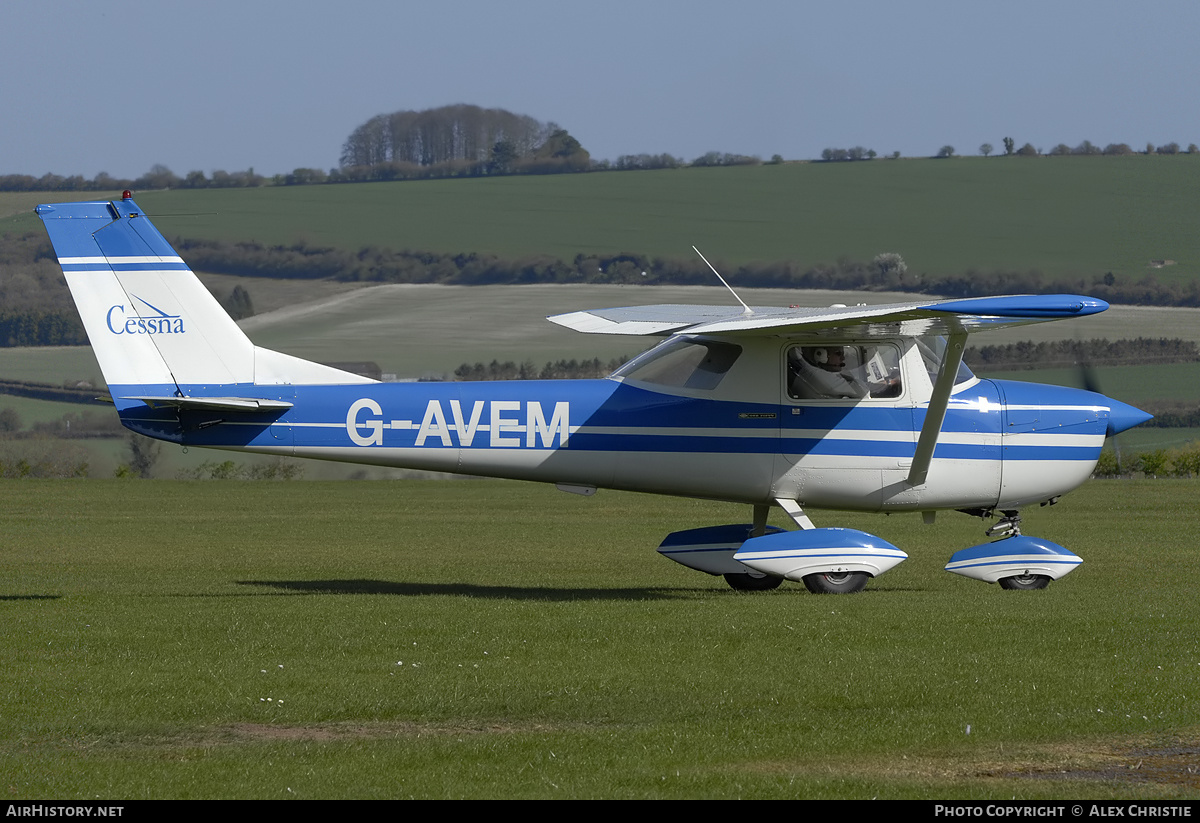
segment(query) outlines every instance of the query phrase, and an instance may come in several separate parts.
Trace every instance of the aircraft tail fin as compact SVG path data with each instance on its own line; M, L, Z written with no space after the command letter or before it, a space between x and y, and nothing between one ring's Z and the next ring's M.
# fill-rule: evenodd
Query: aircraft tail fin
M210 393L203 390L249 384L373 382L365 378L264 349L257 349L129 196L121 200L39 205L35 210L44 223L93 348L114 398L131 395L168 397Z

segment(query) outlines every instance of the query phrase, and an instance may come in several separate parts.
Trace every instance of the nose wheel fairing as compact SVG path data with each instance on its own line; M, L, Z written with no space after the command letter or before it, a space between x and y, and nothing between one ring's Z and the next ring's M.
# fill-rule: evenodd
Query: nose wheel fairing
M1082 559L1063 547L1045 539L1016 534L1004 538L958 551L951 558L944 570L988 583L1002 582L1011 578L1022 581L1036 582L1034 578L1059 579L1083 563ZM1019 585L1004 588L1039 588L1043 586Z

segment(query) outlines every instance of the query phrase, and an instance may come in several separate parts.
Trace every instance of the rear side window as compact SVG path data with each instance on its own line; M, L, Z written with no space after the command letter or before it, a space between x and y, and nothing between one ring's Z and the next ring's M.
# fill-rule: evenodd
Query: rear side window
M716 388L742 352L741 346L718 341L671 339L618 369L612 376L670 387L709 390Z

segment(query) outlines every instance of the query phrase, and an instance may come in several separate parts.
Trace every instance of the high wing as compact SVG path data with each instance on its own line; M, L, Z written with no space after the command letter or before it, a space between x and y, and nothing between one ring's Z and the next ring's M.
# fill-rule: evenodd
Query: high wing
M1094 314L1107 310L1108 303L1087 296L1060 295L1026 295L875 305L841 306L814 308L752 307L749 312L728 306L657 305L580 311L548 317L551 322L585 333L664 336L674 334L765 335L788 336L815 332L858 339L885 336L967 333Z
M889 336L944 335L949 340L931 395L908 478L909 485L918 486L925 482L969 333L1100 313L1109 307L1105 301L1082 296L1061 294L1007 296L866 306L818 308L751 307L742 311L726 306L661 305L582 311L548 317L552 322L583 332L633 335L718 334L725 336L756 335L788 336L814 333L833 338L859 339Z

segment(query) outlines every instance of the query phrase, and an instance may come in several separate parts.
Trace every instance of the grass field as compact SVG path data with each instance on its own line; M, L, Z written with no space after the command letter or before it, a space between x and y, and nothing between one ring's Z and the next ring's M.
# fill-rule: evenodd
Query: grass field
M758 260L794 260L805 265L834 262L843 257L866 262L881 252L899 252L914 273L960 274L970 270L1041 271L1050 276L1093 278L1109 271L1134 280L1149 272L1152 259L1173 259L1177 264L1156 271L1163 280L1190 280L1200 274L1200 238L1195 231L1195 191L1200 182L1200 158L1185 155L1057 158L964 158L770 166L251 189L142 192L137 198L165 235L288 244L298 241L355 249L370 246L452 252L479 251L506 256L545 255L569 260L580 254L632 252L665 257L688 258L695 243L712 259L734 264ZM37 228L28 194L0 194L0 230Z
M5 566L0 602L6 629L0 636L0 772L8 798L625 797L1195 798L1200 791L1194 740L1200 728L1200 615L1194 607L1200 525L1191 481L1092 482L1053 508L1028 510L1025 531L1062 542L1085 558L1083 567L1043 592L1007 592L940 571L951 551L982 541L982 523L953 513L925 527L916 516L815 515L820 524L870 529L907 550L912 558L855 597L813 596L791 583L773 593L746 595L657 557L652 549L669 530L745 519L742 507L605 492L589 500L538 486L498 482L246 483L11 481L0 504Z

